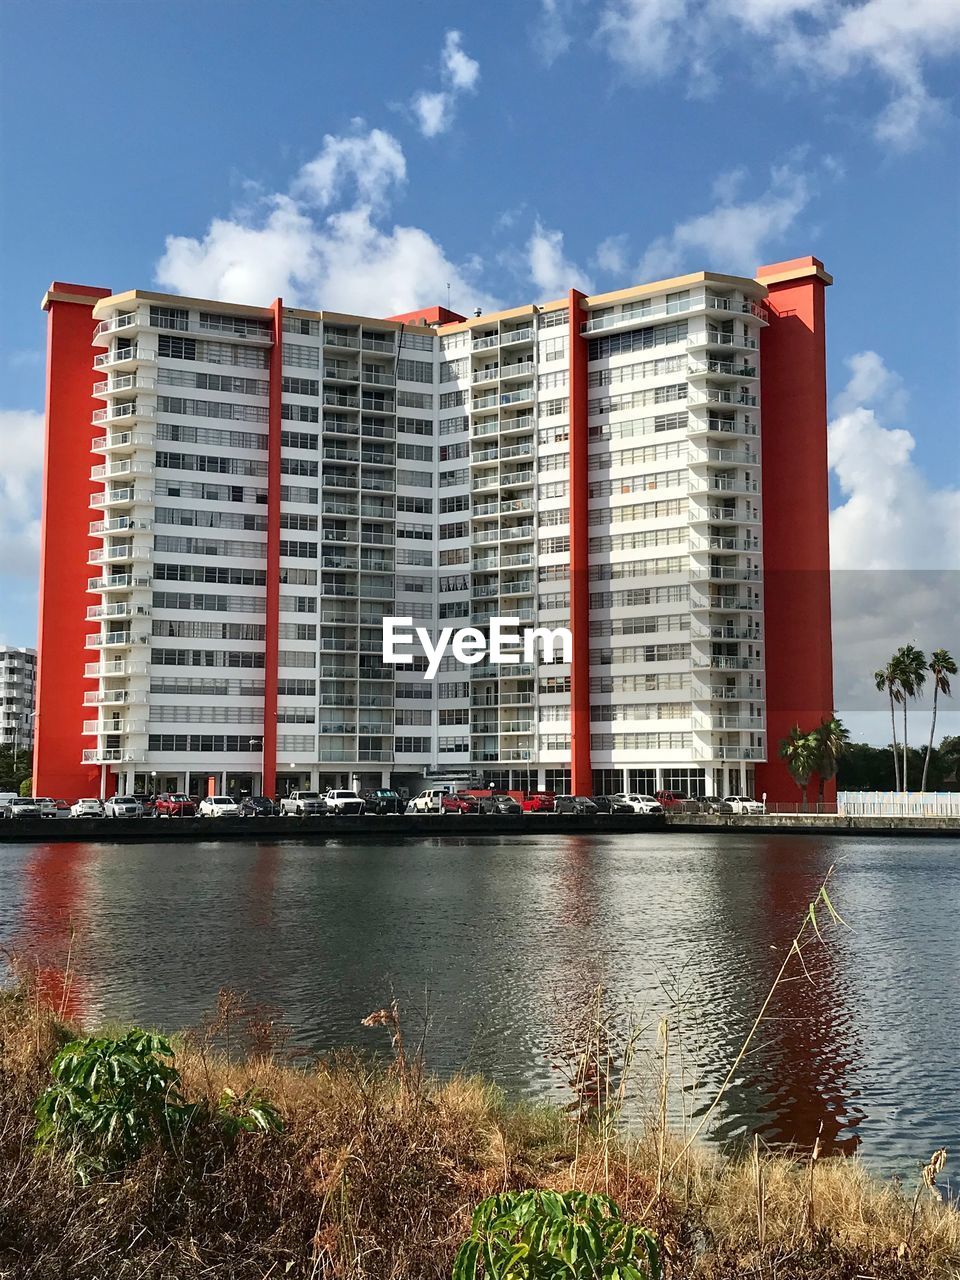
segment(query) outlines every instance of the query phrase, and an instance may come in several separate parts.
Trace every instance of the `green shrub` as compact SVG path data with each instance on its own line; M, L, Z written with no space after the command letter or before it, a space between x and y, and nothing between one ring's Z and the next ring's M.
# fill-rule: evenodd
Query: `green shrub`
M273 1131L282 1127L275 1109L251 1092L238 1096L230 1090L225 1091L213 1113L205 1103L189 1103L182 1093L180 1073L174 1063L174 1052L167 1038L135 1028L119 1039L86 1038L70 1042L59 1053L51 1065L53 1081L38 1101L36 1139L41 1147L68 1148L81 1181L87 1183L94 1174L114 1171L140 1155L152 1142L171 1148L195 1120L211 1121L228 1139L248 1130Z
M458 1251L452 1274L453 1280L548 1280L656 1280L660 1275L658 1252L653 1235L647 1230L624 1222L615 1203L606 1196L572 1191L564 1193L530 1189L523 1192L498 1194L483 1201L473 1213L471 1234Z

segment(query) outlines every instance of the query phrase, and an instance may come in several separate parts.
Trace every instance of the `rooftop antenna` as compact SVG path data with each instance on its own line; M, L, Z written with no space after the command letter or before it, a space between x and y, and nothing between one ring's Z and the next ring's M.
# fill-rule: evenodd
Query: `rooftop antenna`
M451 292L451 286L449 281L446 285L447 293L447 309L450 310Z
M482 314L482 307L476 307L474 313L475 317L479 318Z

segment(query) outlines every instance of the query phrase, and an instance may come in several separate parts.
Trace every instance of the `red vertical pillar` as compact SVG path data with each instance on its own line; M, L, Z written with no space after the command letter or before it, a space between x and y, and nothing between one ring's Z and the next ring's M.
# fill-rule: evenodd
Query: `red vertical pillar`
M82 795L99 795L98 767L81 764L84 719L85 663L96 659L96 651L85 650L86 608L95 599L86 592L88 576L97 576L87 562L90 549L98 544L88 534L91 462L91 441L101 431L92 425L92 389L95 382L92 310L98 299L111 295L108 289L53 282L41 303L48 316L45 412L45 450L42 497L36 709L34 759L34 794L74 799Z
M272 797L276 791L278 666L279 644L281 440L282 420L282 300L278 298L272 305L273 323L273 343L270 356L268 451L267 514L265 629L265 650L262 758L262 794Z
M589 617L588 428L587 371L587 340L580 332L585 315L581 304L586 295L572 288L569 293L569 397L570 501L570 625L573 643L570 701L571 711L571 794L592 795Z
M830 583L825 326L825 289L833 280L816 258L808 257L761 267L756 278L768 288L769 326L760 336L765 663L768 761L756 770L756 793L766 792L770 801L796 801L797 787L778 755L779 745L795 723L807 732L834 713ZM835 783L829 783L826 797L835 798Z

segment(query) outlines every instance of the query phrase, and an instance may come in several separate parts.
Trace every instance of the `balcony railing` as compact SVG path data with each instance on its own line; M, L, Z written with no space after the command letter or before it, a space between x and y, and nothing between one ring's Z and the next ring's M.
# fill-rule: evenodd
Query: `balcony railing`
M695 310L717 310L739 314L748 314L762 320L766 320L766 311L762 306L748 300L736 299L709 293L697 293L685 299L646 306L628 305L618 311L593 318L581 324L581 334L589 334L623 324L643 322L671 315L683 314Z
M136 489L128 487L97 492L91 495L89 501L89 507L96 509L117 505L140 503L152 504L154 500L154 491L146 489Z
M94 385L93 396L103 399L109 394L129 391L134 389L155 390L156 384L155 379L145 378L138 374L128 374L109 378Z
M94 748L92 749L84 749L82 753L82 763L86 764L107 763L136 763L143 762L146 758L146 752L142 750L131 750L123 748Z
M500 393L499 400L500 405L507 405L532 399L534 394L532 386L515 389L514 391Z
M157 358L156 351L137 344L117 350L111 350L96 355L94 359L94 368L98 369L107 368L113 365L134 361L141 362L155 362Z
M474 371L471 380L473 384L495 381L499 379L499 365L494 365L487 368Z
M532 341L535 335L534 328L523 328L523 329L502 333L500 336L501 345L509 345L522 342Z
M496 333L472 340L471 348L473 351L486 350L499 345L500 341L500 335Z

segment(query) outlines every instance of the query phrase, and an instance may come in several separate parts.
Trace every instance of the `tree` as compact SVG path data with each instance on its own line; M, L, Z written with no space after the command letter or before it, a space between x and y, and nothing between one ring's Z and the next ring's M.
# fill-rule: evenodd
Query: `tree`
M830 720L823 720L811 736L815 742L817 750L816 770L819 779L818 790L818 802L823 803L825 783L836 776L839 770L840 761L846 750L850 737L850 733L835 714Z
M804 733L796 723L787 737L779 743L779 754L786 764L791 775L801 791L803 810L807 809L807 787L810 779L817 766L819 747L814 734Z
M899 647L893 659L893 666L902 696L901 700L903 708L903 745L902 790L908 791L907 743L908 739L907 714L909 701L916 698L921 692L926 680L927 661L925 653L911 645Z
M924 762L921 785L921 792L926 790L928 771L933 745L938 706L938 694L942 692L946 696L950 696L951 692L949 676L958 674L957 663L946 649L936 649L931 655L928 668L933 677L933 705L930 732Z
M900 690L894 661L892 658L885 667L876 671L874 677L877 690L888 694L890 705L895 783L895 790L900 791L900 773L895 712L895 703L902 701L902 694Z

